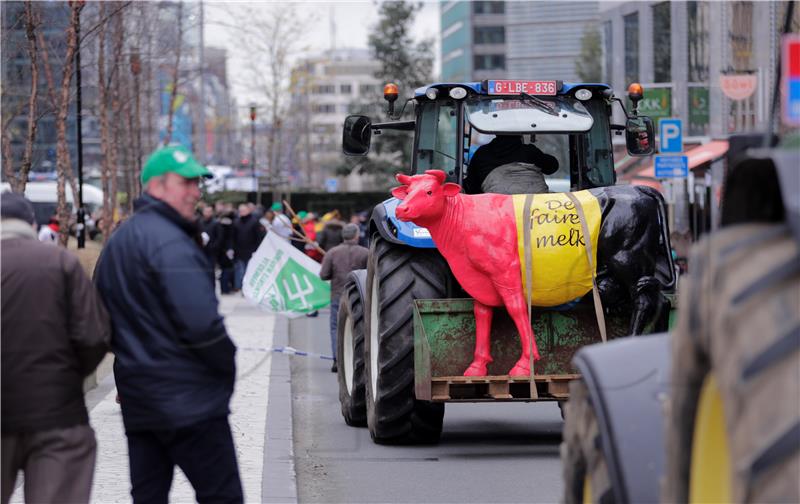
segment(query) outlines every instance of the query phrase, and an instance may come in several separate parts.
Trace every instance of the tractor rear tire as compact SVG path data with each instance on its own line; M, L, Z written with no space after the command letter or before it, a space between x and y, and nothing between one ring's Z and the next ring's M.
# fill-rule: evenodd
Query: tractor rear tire
M366 417L364 342L364 306L358 288L353 280L349 280L345 286L340 301L338 317L337 352L339 396L342 414L347 425L358 427L363 427L367 426Z
M448 265L437 251L393 245L377 235L373 239L368 262L365 302L366 324L366 390L367 422L372 439L378 444L429 444L438 442L441 434L444 411L444 404L415 399L413 304L414 299L438 299L446 296L449 273Z
M560 448L565 487L564 504L576 504L584 502L600 503L604 504L614 502L610 478L602 446L597 417L584 380L573 380L570 384L570 396L564 407L563 413L565 418L562 443Z

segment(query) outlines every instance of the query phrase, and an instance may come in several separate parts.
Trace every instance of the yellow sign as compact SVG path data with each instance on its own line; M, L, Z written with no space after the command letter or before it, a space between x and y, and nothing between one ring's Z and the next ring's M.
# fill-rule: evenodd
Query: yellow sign
M529 223L531 227L530 238L530 249L532 265L532 305L545 307L560 305L581 297L591 290L593 271L588 261L580 218L575 206L565 193L534 194ZM593 265L596 269L598 239L601 220L601 209L598 201L588 190L573 193L583 208L592 242ZM512 195L515 214L523 287L528 295L525 252L524 231L525 222L524 215L525 195Z

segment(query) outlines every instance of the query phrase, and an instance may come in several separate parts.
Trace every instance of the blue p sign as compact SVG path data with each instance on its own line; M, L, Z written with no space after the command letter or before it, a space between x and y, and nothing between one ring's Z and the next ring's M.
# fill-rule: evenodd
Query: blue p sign
M682 121L679 119L662 119L659 121L660 139L660 152L663 153L678 154L683 152L682 125Z

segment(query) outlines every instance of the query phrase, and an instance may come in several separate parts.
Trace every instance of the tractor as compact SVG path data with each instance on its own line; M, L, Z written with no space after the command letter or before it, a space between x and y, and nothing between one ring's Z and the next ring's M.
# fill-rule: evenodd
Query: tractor
M441 434L445 402L457 401L557 401L560 407L568 397L568 383L579 376L570 359L581 347L602 340L591 294L561 306L534 310L531 318L542 358L528 377L507 376L503 374L518 356L517 331L508 316L499 309L491 331L494 360L486 377L461 376L471 357L475 331L473 302L453 275L426 228L399 220L395 212L401 200L390 198L374 207L369 223L370 249L367 269L352 272L340 302L337 358L340 401L345 422L354 426L367 426L374 442L385 444L436 443ZM490 136L519 135L558 160L558 171L546 180L551 192L591 190L616 184L612 135L624 135L628 154L641 157L654 153L653 120L636 112L644 91L638 83L628 88L629 109L608 85L551 81L487 80L480 82L436 83L416 89L403 107L413 105L413 120L399 120L403 112L394 113L399 91L393 83L383 89L390 121L374 123L365 115L348 115L343 125L343 151L350 156L367 156L373 136L387 130L414 132L410 175L442 169L448 182L463 184L470 176L470 164L476 145ZM647 327L647 332L666 329L672 305L671 294L677 281L672 256L668 252L654 259L661 300L659 313ZM609 340L629 335L630 301L622 299L603 310ZM662 204L658 241L667 252L671 245ZM620 106L626 119L625 125L612 122L612 107Z

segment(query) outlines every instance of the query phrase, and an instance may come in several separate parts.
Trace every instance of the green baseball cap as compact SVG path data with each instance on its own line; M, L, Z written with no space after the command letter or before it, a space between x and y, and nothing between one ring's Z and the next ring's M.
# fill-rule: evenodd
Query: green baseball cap
M282 209L282 204L279 202L273 202L270 209L276 212L280 212Z
M144 166L141 176L142 183L146 184L152 177L161 176L167 173L172 172L188 179L200 177L212 177L212 173L195 159L190 151L182 146L166 146L158 149L150 155Z

